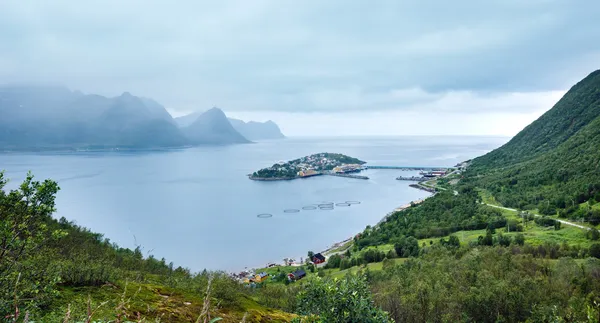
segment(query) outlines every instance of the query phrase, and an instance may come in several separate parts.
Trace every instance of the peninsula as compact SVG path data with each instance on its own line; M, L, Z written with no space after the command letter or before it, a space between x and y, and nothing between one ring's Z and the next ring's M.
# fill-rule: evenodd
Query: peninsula
M259 170L248 176L250 179L255 180L272 181L279 180L288 180L327 174L342 174L361 171L365 162L355 158L341 154L335 153L319 153L290 161L277 163L270 167Z

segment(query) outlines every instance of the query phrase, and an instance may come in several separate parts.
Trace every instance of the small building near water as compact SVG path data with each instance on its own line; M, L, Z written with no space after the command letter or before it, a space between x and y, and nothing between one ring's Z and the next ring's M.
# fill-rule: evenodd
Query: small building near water
M314 264L317 264L324 263L326 259L321 253L316 253L318 254L314 254L312 259L311 259Z
M305 277L306 276L306 272L303 270L298 270L294 272L287 275L289 280L293 280L293 281L301 279Z

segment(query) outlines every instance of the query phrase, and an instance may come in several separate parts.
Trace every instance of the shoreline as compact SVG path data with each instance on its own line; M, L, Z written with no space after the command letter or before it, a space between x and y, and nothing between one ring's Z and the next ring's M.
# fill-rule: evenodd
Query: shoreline
M427 199L435 195L435 193L427 191L427 192L431 193L430 195L419 199L408 202L408 203L395 208L391 211L384 215L373 227L377 227L382 223L390 216L395 213L405 210L413 206L419 205ZM339 242L335 242L330 246L319 252L320 253L329 257L336 254L340 253L345 252L348 248L335 252L331 252L334 250L353 240L355 236L361 233L359 232ZM266 266L262 266L258 267L254 266L252 267L245 267L244 271L251 272L260 269L266 268ZM299 267L305 264L295 263L289 266ZM303 256L289 259L296 259L305 258ZM284 264L285 265L274 263L278 266L288 266Z

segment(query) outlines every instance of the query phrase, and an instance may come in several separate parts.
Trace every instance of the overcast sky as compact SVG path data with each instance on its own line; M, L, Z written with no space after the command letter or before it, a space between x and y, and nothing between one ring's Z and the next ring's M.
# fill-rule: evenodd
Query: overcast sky
M351 135L465 134L513 135L548 109L576 82L600 66L600 0L516 0L430 1L295 0L183 1L118 0L84 1L44 0L32 1L4 0L0 2L0 83L30 82L57 83L85 92L113 96L128 91L135 95L151 97L165 105L174 116L218 106L231 116L248 119L276 121L287 135Z

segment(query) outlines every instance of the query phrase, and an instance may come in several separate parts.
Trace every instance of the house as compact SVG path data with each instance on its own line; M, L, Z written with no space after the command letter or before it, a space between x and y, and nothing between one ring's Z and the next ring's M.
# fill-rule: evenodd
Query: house
M257 274L253 277L253 281L258 283L263 281L267 279L269 275L265 272L260 272L262 273Z
M306 276L306 272L303 270L298 270L294 272L287 275L289 280L298 280L303 278Z
M314 254L312 258L313 263L316 264L324 263L326 259L321 253L316 253L318 254Z

